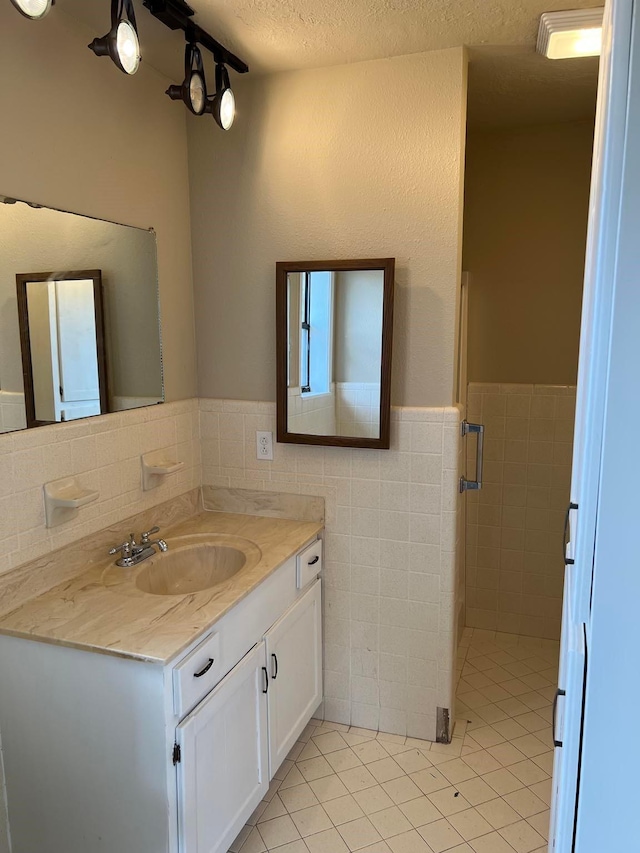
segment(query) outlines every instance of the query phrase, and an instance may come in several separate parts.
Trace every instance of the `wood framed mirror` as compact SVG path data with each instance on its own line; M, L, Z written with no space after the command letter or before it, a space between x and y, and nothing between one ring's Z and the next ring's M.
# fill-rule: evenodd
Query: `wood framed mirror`
M35 427L104 413L108 411L107 376L105 350L101 270L74 271L16 274L16 281L27 427Z
M277 363L277 440L284 443L386 449L390 447L390 398L395 258L374 259L279 262L276 267Z

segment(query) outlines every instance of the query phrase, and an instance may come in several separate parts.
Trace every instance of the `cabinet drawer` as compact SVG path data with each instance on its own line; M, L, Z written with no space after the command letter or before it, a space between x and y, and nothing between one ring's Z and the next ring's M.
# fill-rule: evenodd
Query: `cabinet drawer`
M322 564L323 544L321 539L318 539L297 555L297 588L302 589L308 585L319 573L322 569Z
M208 636L183 660L173 669L174 708L176 715L180 717L189 710L214 687L221 677L222 660L220 634L216 632Z

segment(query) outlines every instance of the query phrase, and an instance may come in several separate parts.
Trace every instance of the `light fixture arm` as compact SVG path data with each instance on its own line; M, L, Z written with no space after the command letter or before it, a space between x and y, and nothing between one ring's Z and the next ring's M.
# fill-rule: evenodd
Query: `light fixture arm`
M223 63L238 73L248 73L249 66L212 37L193 21L194 11L184 0L143 0L143 4L150 12L154 16L172 30L183 30L188 41L199 44L213 55L216 63Z
M220 93L225 89L230 88L230 84L228 72L226 66L221 61L217 61L215 69L215 79L216 93Z

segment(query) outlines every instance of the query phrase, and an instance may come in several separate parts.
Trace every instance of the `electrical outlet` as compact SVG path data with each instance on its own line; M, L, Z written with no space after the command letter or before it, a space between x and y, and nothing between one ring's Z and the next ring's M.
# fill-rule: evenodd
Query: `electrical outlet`
M273 460L273 433L269 431L256 431L256 438L257 458L261 460Z

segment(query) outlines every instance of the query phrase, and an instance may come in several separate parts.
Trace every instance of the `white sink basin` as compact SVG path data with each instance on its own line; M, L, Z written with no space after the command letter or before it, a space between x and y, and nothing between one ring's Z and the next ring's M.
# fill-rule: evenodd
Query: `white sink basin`
M168 539L168 551L160 552L132 568L123 569L113 565L108 568L103 577L106 586L133 585L143 593L164 596L187 595L219 587L229 581L244 569L254 568L262 556L260 549L252 542L236 537L194 535Z

